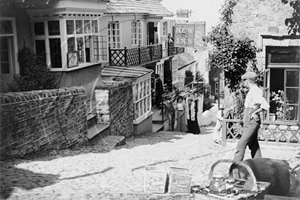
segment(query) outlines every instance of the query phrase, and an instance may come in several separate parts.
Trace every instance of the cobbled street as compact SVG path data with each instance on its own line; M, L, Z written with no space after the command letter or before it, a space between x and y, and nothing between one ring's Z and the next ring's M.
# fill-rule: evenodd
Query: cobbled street
M101 141L97 144L91 147L85 147L78 150L64 150L57 153L51 152L46 156L31 157L24 159L1 161L1 199L20 199L24 200L43 199L102 199L106 200L113 199L126 199L130 200L143 199L154 199L149 195L143 194L144 176L145 166L152 165L161 168L168 168L173 166L187 168L192 175L192 185L199 184L207 184L207 179L211 165L219 159L232 158L234 153L235 143L228 143L226 147L214 144L212 141L212 127L201 127L202 135L197 135L172 132L160 132L134 138L126 139L126 145L111 149L105 146L105 141ZM292 168L300 161L300 147L290 147L262 145L262 152L264 157L287 160ZM228 166L215 169L225 172L229 169ZM247 150L245 159L249 158L250 152ZM207 199L204 195L202 199Z

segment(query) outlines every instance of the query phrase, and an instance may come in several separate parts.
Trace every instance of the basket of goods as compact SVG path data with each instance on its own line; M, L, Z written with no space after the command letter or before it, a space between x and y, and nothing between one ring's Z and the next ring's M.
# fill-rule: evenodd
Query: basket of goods
M211 168L209 175L209 185L204 187L200 187L196 193L200 194L204 194L213 197L217 199L231 200L254 199L259 198L266 193L270 184L269 182L262 182L257 180L251 168L247 164L240 162L236 162L232 160L227 159L223 159L214 163ZM216 166L221 163L228 163L232 164L229 171L228 175L220 175L214 174L214 170ZM241 173L247 174L247 178L241 178ZM238 170L237 175L233 169L235 165Z

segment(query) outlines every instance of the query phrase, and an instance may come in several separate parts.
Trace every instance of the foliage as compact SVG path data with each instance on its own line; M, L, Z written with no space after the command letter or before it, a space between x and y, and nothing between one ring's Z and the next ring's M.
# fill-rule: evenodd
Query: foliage
M257 62L256 57L256 53L261 50L257 48L252 44L253 40L249 39L248 37L242 36L238 38L233 35L229 30L229 27L223 24L220 24L212 30L209 34L208 38L211 44L212 43L214 48L210 56L209 63L212 68L221 68L224 70L225 78L225 84L233 91L239 88L239 84L241 77L246 71L249 64L253 71L258 72L256 65Z
M288 0L280 0L283 1L281 2L285 4L289 3L290 7L294 8L293 9L292 17L288 18L285 19L285 25L288 26L288 34L295 35L298 33L299 35L300 33L300 0L293 0L289 2Z
M284 95L285 97L284 91L280 90L279 90L276 92L272 91L271 94L270 100L275 104L276 110L276 119L279 120L290 120L291 118L291 112L293 109L293 107L286 107L285 109Z
M188 85L189 83L193 82L194 76L192 72L193 71L187 70L185 72L185 76L184 85Z
M38 56L33 53L28 47L24 47L23 49L19 50L18 55L18 60L20 64L20 74L14 75L12 83L8 85L8 91L13 92L30 91L35 90L52 89L56 88L57 81L59 75L51 73L47 67L46 62L44 56Z

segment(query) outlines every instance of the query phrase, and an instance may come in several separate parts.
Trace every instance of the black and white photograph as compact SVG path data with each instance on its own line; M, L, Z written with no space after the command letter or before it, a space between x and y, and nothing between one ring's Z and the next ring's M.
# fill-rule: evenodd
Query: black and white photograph
M300 0L0 0L0 199L7 200L245 200L300 200Z

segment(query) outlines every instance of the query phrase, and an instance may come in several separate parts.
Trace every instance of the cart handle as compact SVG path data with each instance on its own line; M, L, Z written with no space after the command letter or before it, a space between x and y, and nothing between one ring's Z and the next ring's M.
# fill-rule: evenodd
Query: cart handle
M211 170L209 174L209 181L212 181L213 177L213 171L216 165L218 165L220 163L231 163L245 168L248 172L251 178L250 184L251 182L252 184L251 183L252 188L251 191L255 191L257 192L258 190L257 181L254 174L252 170L249 166L244 163L240 162L237 162L233 160L227 159L223 159L219 160L212 165Z

